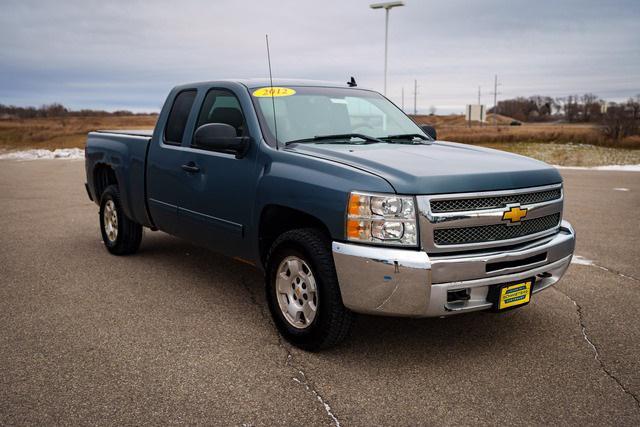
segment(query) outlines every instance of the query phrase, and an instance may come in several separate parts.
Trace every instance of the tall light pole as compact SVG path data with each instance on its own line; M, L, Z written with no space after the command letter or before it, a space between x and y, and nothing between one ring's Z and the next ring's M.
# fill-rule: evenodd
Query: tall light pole
M388 28L389 14L389 10L395 7L404 6L404 1L393 1L391 2L387 2L371 4L369 8L376 9L385 9L385 39L384 62L384 94L386 97L387 91L387 63L388 41Z
M414 116L417 115L417 80L414 80Z

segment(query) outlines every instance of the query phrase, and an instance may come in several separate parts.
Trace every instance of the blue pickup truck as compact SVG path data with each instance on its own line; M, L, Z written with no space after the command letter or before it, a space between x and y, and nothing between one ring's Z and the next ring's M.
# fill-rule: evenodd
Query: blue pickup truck
M437 140L434 128L420 127L380 93L347 85L308 81L235 80L197 83L178 86L170 92L153 131L98 131L89 133L86 149L86 187L89 197L100 206L100 228L106 249L114 255L133 254L140 246L143 227L179 236L204 247L250 263L264 271L268 304L278 331L293 344L309 351L334 346L348 335L356 313L393 316L438 317L483 310L501 312L526 305L536 293L556 283L568 268L575 246L575 231L563 218L563 185L558 171L542 162L505 152Z

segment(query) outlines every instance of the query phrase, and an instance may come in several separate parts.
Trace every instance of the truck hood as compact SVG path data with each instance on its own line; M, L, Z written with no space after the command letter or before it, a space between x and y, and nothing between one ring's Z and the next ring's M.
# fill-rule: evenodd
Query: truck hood
M429 145L421 144L414 145L402 144L380 143L364 145L344 144L295 144L286 149L294 152L338 162L371 172L387 180L399 194L437 194L504 190L546 185L562 182L562 178L556 169L542 162L526 157L502 151L456 143L437 141Z

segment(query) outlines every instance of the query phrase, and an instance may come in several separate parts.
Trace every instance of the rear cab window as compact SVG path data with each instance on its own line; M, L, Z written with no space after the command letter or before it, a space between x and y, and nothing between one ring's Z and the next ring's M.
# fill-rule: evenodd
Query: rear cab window
M181 92L176 96L169 115L165 129L164 136L164 143L172 145L181 145L187 121L192 107L196 97L197 91L195 90L186 90Z

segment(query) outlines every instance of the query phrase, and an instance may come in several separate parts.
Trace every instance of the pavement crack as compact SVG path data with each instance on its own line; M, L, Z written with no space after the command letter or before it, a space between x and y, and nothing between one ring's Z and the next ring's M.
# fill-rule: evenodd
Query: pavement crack
M310 393L314 397L316 401L320 403L332 422L336 427L340 427L341 425L337 417L327 402L313 385L301 367L294 364L294 357L290 346L284 340L280 334L276 331L276 338L278 345L286 354L284 366L294 370L294 375L291 380L304 387L306 391ZM252 290L243 276L239 279L243 287L249 295L249 299L253 305L257 306L262 317L275 328L270 315L264 305L259 303Z
M601 370L617 384L623 392L631 397L635 402L639 410L640 408L640 399L625 386L610 370L605 364L600 355L600 351L588 334L586 326L584 322L582 306L566 293L560 290L556 287L551 287L557 292L564 296L572 302L576 308L576 312L581 330L584 339L592 349L594 353L594 359L599 363Z
M323 398L315 388L307 381L305 373L301 370L298 370L298 375L291 379L296 382L305 387L306 390L311 393L324 408L328 416L329 416L336 427L340 427L341 425L338 419L332 411L330 406Z

